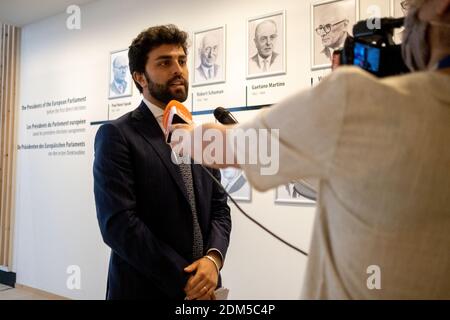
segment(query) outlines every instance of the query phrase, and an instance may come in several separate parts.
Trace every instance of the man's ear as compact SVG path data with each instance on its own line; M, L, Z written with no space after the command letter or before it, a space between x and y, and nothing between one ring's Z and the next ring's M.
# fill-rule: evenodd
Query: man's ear
M143 88L147 87L147 81L143 73L135 71L132 75L134 81L135 81Z

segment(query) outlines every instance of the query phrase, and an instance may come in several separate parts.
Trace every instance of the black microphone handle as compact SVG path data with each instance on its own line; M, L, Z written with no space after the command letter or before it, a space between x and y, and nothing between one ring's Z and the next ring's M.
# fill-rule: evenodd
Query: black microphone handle
M217 107L214 112L214 116L218 122L219 121L222 124L226 125L237 124L238 122L231 113L231 112L226 109L222 107Z
M235 124L239 123L231 116L231 112L230 114L227 114L221 117L219 121L219 119L217 119L221 124L228 125Z

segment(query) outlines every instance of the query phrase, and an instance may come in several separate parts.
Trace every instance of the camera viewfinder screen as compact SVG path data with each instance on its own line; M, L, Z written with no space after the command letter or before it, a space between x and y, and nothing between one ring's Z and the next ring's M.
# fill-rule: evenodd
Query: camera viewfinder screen
M354 49L354 65L358 66L362 68L371 72L375 72L375 73L379 71L380 61L380 49L356 42Z

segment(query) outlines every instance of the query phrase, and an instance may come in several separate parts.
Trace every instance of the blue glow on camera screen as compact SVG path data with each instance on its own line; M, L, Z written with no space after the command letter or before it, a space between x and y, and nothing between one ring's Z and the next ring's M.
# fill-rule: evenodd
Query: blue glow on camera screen
M364 69L373 72L378 72L380 64L380 49L356 42L354 49L354 65L359 66Z

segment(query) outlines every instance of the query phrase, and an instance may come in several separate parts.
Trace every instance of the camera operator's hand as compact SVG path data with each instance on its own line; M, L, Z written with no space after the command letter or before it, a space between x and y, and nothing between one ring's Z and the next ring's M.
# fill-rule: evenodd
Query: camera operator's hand
M172 135L172 139L170 145L175 153L183 157L190 157L197 163L218 169L232 166L238 168L237 162L234 155L227 157L227 152L232 152L227 146L227 130L232 129L233 126L226 126L219 124L209 123L197 126L185 124L177 124L173 126ZM215 152L213 158L208 147L211 143L216 143L211 147L215 148ZM232 159L231 163L227 162L228 158ZM223 143L217 144L218 141Z

